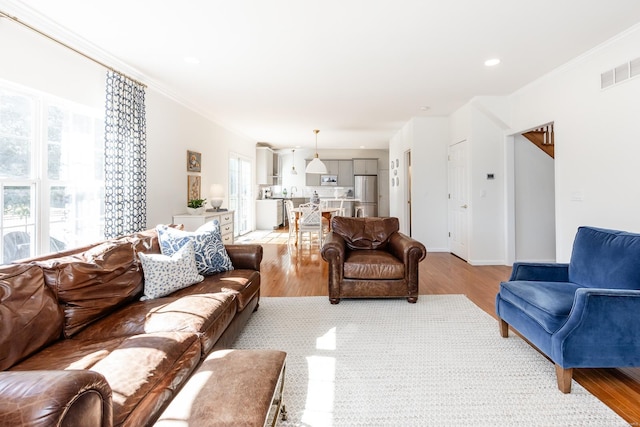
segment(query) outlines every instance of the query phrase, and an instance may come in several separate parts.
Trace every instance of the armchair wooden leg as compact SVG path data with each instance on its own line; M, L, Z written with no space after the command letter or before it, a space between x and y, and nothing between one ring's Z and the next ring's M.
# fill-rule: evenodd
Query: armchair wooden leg
M407 300L410 303L416 303L418 298L419 297L408 297Z
M570 393L571 391L572 378L573 368L563 368L556 364L555 366L558 386L559 390L563 393Z
M502 319L499 319L499 325L500 333L501 337L506 338L508 337L509 326L507 322Z
M340 298L330 298L330 303L336 305L334 304L338 304L340 302Z

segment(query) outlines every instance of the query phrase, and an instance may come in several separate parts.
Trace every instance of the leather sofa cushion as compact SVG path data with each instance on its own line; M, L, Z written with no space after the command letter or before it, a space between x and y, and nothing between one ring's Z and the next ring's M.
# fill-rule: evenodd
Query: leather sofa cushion
M399 231L399 223L398 218L394 217L384 218L375 217L359 218L337 216L332 219L332 230L343 237L347 246L352 250L363 249L381 249L385 247L391 234Z
M385 279L390 280L403 279L405 274L405 268L404 264L388 252L382 251L352 251L346 257L344 264L344 277L348 279L360 279L364 280L375 279Z
M580 287L576 284L565 282L523 281L501 282L499 294L501 298L515 306L535 321L550 334L556 332L565 322L573 305L575 292Z
M197 365L201 357L200 341L195 333L167 332L166 333L146 334L95 341L74 339L62 340L44 349L32 357L13 367L11 371L40 370L89 369L104 375L112 390L113 408L113 425L147 425L150 419L165 402L173 396L171 390L176 390Z
M633 261L640 259L640 234L636 234L622 231L602 229L590 227L579 227L574 241L572 254L569 265L569 281L585 287L596 288L623 289L640 289L640 275L637 270L637 262Z
M59 258L53 258L37 262L43 269L45 281L54 292L59 302L63 304L65 317L64 334L68 339L92 322L113 311L121 305L140 296L143 288L143 275L135 256L131 243L126 241L109 241L95 246L83 252Z
M150 229L141 231L124 237L118 240L131 242L135 254L143 253L148 254L160 254L161 252L157 232L153 229Z
M96 322L77 334L77 339L88 340L108 339L112 337L132 336L140 334L162 332L188 332L201 334L217 323L222 323L221 328L227 327L228 322L221 322L221 318L232 317L236 312L235 295L228 293L213 293L207 294L184 295L180 297L170 296L151 300L139 301L127 305L119 310Z
M242 311L246 306L260 290L260 274L254 270L249 270L238 269L220 273L213 276L206 276L204 281L173 293L171 296L181 297L181 296L215 292L227 292L236 295L238 306L238 311Z
M0 267L0 370L6 370L17 362L57 339L61 336L63 323L63 314L51 290L44 283L42 270L34 265L12 265Z

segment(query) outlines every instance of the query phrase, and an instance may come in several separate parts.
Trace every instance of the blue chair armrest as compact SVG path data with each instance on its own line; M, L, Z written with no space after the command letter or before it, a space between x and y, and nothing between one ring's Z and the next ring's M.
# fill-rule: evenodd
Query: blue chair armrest
M517 262L513 264L511 276L509 281L538 281L561 282L568 282L568 270L569 264L552 263Z
M552 353L550 357L563 368L574 367L640 367L640 328L638 328L638 313L640 313L640 290L589 288L580 288L576 292L572 309L566 322L552 337Z

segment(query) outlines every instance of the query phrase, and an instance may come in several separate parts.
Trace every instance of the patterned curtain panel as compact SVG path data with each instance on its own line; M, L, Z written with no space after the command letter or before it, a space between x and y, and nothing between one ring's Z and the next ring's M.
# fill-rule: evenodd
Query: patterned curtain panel
M146 229L146 138L145 95L144 86L116 72L108 71L106 89L105 140L105 238L114 238Z

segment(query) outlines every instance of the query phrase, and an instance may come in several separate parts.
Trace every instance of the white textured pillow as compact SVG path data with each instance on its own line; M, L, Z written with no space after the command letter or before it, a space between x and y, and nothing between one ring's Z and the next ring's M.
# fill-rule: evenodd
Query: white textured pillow
M188 242L171 256L156 254L149 254L139 253L144 275L144 294L141 300L155 299L172 293L173 292L204 280L203 276L199 274L196 265L194 246L193 242Z

